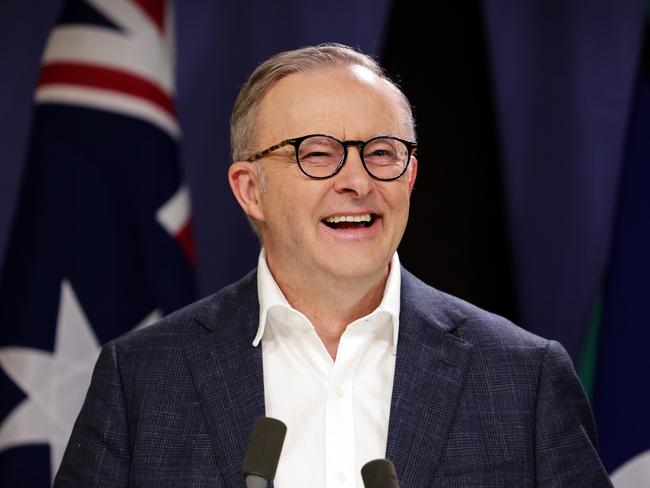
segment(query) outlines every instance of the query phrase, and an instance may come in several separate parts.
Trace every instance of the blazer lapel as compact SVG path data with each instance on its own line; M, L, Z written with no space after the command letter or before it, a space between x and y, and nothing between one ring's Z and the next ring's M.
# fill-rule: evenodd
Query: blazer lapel
M449 304L441 303L443 295L422 283L403 269L402 274L402 293L399 336L390 417L386 457L394 462L402 486L430 486L439 459L454 420L471 357L472 345L450 333L462 322L463 318L451 315Z
M265 412L261 347L253 348L252 343L258 324L259 311L256 284L256 275L252 273L234 287L219 293L208 307L194 318L208 331L186 347L186 357L212 442L216 460L227 487L240 488L244 482L241 470L254 420Z

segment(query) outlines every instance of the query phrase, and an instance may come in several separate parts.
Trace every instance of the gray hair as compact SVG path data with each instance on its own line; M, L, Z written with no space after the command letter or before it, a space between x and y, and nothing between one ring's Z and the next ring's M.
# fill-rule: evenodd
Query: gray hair
M415 124L410 103L398 86L390 79L376 61L371 57L343 44L333 43L325 43L315 46L310 46L277 54L267 60L257 67L240 91L234 105L231 120L231 148L233 161L245 159L251 155L256 139L257 110L265 94L274 83L291 74L337 66L359 65L366 68L387 83L395 93L405 110L405 116L411 130L410 137L415 138Z

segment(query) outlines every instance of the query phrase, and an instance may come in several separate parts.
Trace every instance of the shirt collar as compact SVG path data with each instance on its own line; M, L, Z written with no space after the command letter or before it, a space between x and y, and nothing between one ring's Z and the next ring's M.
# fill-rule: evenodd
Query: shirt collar
M258 346L263 336L267 323L267 318L269 310L274 307L281 307L303 315L289 304L270 271L266 261L265 251L262 247L258 260L257 275L258 297L260 310L258 330L252 344L254 348ZM381 303L370 315L380 312L385 312L390 315L393 328L393 354L396 354L399 327L401 277L401 268L397 252L395 252L391 260L390 269Z

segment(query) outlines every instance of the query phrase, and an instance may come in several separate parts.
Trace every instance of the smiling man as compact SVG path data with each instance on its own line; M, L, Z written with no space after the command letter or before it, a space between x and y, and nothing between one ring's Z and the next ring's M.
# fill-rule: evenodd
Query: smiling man
M429 287L400 266L396 251L408 221L410 196L417 176L415 130L409 102L371 58L342 45L328 44L281 53L261 64L243 87L235 105L231 124L233 160L227 175L234 194L259 236L262 246L257 269L238 282L205 299L163 319L159 324L116 340L103 348L87 397L68 446L55 486L181 486L242 487L244 481L240 471L253 420L264 414L283 420L289 428L276 475L275 488L362 487L360 468L369 460L386 457L394 462L402 487L611 487L597 454L592 414L565 350L557 343L531 335L504 319Z
M298 71L275 81L253 110L256 115L251 132L256 147L268 148L249 157L249 147L233 142L235 163L230 167L229 178L234 193L246 214L257 223L269 270L289 303L307 316L334 360L341 336L349 324L376 309L382 299L391 261L404 232L408 218L409 200L417 170L413 127L406 99L393 85L362 64L326 66L318 70ZM244 88L235 107L235 116L256 87L251 84ZM246 122L233 117L233 134L239 134L239 124Z

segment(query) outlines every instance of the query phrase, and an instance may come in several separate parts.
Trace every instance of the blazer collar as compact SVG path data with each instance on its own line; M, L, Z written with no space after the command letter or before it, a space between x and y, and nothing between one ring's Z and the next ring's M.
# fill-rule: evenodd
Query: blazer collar
M403 268L402 273L402 300L398 346L390 416L386 457L395 464L398 477L403 486L431 486L437 464L454 420L471 357L472 345L456 336L455 331L466 319L459 307L444 294L426 285Z
M399 336L391 406L386 457L394 462L400 480L404 486L430 486L441 453L455 416L471 357L472 345L456 336L455 331L466 319L460 308L444 294L426 285L402 268ZM238 488L243 484L241 469L254 420L265 413L261 348L252 346L259 324L259 309L255 271L239 282L204 300L195 313L194 320L201 332L186 347L185 353L212 441L216 459L227 487Z
M230 488L240 488L244 482L241 470L254 420L265 413L261 349L252 346L258 322L259 309L257 296L255 271L251 273L239 282L224 289L203 302L194 316L195 325L201 331L192 342L186 346L185 353L209 434L211 438L216 459L226 486Z

